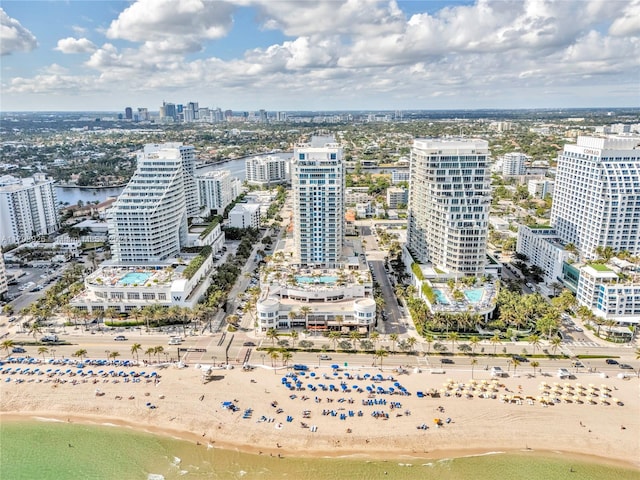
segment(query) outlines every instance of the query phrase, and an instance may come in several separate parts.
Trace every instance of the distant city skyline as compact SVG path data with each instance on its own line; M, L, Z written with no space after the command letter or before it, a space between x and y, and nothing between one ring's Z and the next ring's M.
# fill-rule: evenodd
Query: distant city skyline
M376 0L242 0L30 1L4 0L0 9L1 111L124 111L126 107L158 110L163 101L181 103L193 101L212 108L255 111L430 109L632 107L639 105L640 29L640 0L493 1L489 0L410 1Z

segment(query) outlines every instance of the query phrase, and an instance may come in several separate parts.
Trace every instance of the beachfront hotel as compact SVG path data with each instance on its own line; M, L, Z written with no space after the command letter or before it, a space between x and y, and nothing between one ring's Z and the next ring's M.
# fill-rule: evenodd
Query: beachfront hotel
M558 160L550 222L563 242L573 244L585 258L597 258L596 247L610 247L615 251L627 251L633 255L640 255L640 137L605 137L579 136L576 144L566 144Z
M180 143L159 145L147 145L138 155L137 170L108 213L108 224L112 258L85 279L85 290L70 302L72 306L91 312L113 308L122 313L150 305L168 306L175 305L193 307L201 299L210 283L209 273L213 265L213 254L220 251L224 243L224 235L217 220L208 225L188 224L189 211L188 204L197 191L191 188L196 184L187 167L193 161L190 148L185 149ZM183 247L204 247L200 253L186 252ZM198 214L199 205L190 212Z
M345 241L344 227L345 223L344 199L345 179L341 148L332 137L313 137L311 143L296 146L292 161L292 177L294 209L292 234L280 242L269 263L261 269L260 284L262 295L257 303L258 331L265 332L271 328L280 329L303 328L313 332L322 332L333 330L344 332L357 331L362 334L371 333L376 321L376 304L373 298L373 286L372 277L367 265L363 247L358 239Z
M0 176L0 245L19 244L33 241L39 236L55 233L60 227L57 209L57 199L54 187L54 181L48 178L42 173L37 173L31 178L19 178L8 175Z
M472 311L487 319L495 308L496 292L493 283L493 276L486 250L491 196L490 189L488 141L475 139L458 138L454 139L415 139L411 153L407 243L403 251L405 263L419 294L433 312L456 313ZM464 277L476 277L476 285L464 287L457 281ZM452 279L455 283L455 288L449 287Z
M229 204L239 195L241 186L239 180L232 177L230 170L222 170L218 171L212 171L197 175L196 179L199 201L200 205L206 209L206 213L211 212L221 215Z
M187 198L185 186L188 182L180 149L171 146L163 148L153 145L138 154L136 171L129 182L108 213L109 233L113 262L121 264L131 264L155 262L161 262L170 257L178 256L181 246L186 246L187 232Z
M440 270L454 276L481 276L485 270L490 199L489 154L487 141L474 139L415 139L411 153L409 206L408 213L408 248L417 263L422 264L429 263Z
M293 220L295 246L294 257L298 264L330 267L334 267L338 264L342 254L342 246L344 239L344 210L345 168L343 162L343 150L332 137L313 137L311 143L298 145L294 149L292 164L292 178L294 209Z

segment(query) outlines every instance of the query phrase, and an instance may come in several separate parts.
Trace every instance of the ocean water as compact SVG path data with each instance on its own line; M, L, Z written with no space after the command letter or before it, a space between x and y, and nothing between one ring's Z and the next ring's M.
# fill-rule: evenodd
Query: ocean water
M132 431L126 428L105 426L90 426L60 422L34 421L11 421L0 424L0 478L16 480L92 480L148 480L150 474L162 475L166 480L181 479L292 479L300 480L350 479L419 479L460 480L473 479L494 480L549 480L560 479L599 480L638 480L640 471L572 459L562 454L539 455L534 452L517 454L494 453L485 455L439 460L414 458L394 461L370 461L354 458L336 458L312 459L249 454L197 445L181 440Z

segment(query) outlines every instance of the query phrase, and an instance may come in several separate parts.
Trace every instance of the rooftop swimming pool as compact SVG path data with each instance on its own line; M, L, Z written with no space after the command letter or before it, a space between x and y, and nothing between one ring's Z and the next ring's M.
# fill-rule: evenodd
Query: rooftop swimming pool
M151 274L142 272L129 272L119 279L118 283L122 285L144 284L151 276Z
M479 303L482 299L484 291L483 289L472 289L470 290L465 290L464 293L465 296L470 303Z
M442 291L437 289L433 289L434 295L435 293L437 303L445 305L447 305L450 303L445 295Z
M309 276L295 276L297 283L304 283L311 284L318 283L331 284L336 283L338 277L334 276L321 276L317 277Z

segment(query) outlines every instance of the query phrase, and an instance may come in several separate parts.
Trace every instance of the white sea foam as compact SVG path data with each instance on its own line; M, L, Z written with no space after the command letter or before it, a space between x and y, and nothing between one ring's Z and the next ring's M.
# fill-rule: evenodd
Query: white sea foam
M64 421L59 419L44 417L33 417L35 420L43 422L62 423L64 423Z
M503 454L506 452L502 451L490 451L492 452L487 452L478 454L474 454L461 457L462 458L482 457L483 456L496 455Z
M160 474L155 474L152 473L148 474L147 480L165 480L165 478L164 476Z

